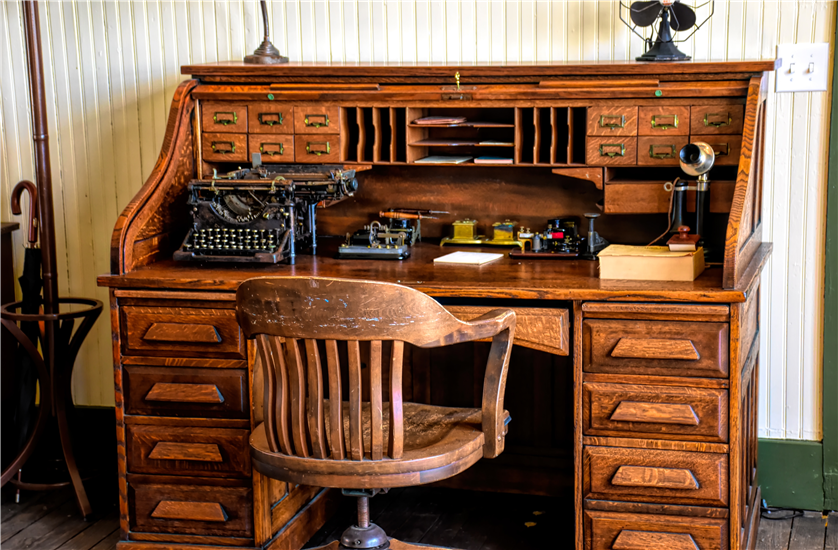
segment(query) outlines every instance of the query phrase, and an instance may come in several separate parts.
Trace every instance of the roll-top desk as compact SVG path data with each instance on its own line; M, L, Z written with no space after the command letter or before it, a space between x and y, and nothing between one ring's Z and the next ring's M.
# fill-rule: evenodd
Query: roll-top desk
M699 550L754 548L760 496L756 478L759 274L771 248L761 237L762 160L766 82L774 61L717 63L429 66L425 65L314 65L250 66L234 63L183 67L191 77L175 92L160 158L144 186L120 216L113 233L111 273L98 278L110 291L119 450L121 549L300 548L336 508L334 492L266 480L250 467L248 436L262 415L252 387L260 385L254 350L242 337L234 316L235 289L249 277L269 275L317 275L399 282L435 296L462 318L475 317L491 306L515 307L519 316L506 400L512 419L505 453L445 482L448 486L549 495L567 501L575 511L574 529L564 535L579 550L692 548ZM679 176L677 151L689 141L706 141L716 149L705 238L714 264L692 283L599 280L596 261L501 260L478 268L433 267L432 259L442 254L437 243L455 219L476 218L484 234L495 221L510 219L525 227L542 227L549 216L602 212L596 229L610 242L645 244L665 230L669 197L662 184ZM254 151L268 163L340 164L361 170L357 195L319 213L317 256L299 252L294 265L173 262L172 256L190 226L185 189L191 179L248 165ZM488 352L479 342L444 356L416 348L406 355L404 399L468 407L475 403L476 355ZM343 237L391 207L422 208L451 212L423 224L423 238L407 261L336 260L335 253ZM429 166L415 161L451 151L512 157L510 166ZM432 115L461 115L478 122L453 127L419 127L411 121Z

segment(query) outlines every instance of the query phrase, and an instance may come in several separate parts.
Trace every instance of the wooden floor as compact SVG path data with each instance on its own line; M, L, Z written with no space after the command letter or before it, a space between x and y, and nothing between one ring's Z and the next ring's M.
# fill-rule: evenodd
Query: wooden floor
M371 517L392 536L400 540L472 550L497 550L529 548L557 548L557 541L565 539L572 530L572 512L555 506L555 499L520 495L507 495L421 487L395 491L372 498ZM80 516L71 492L66 489L43 493L23 492L21 504L14 503L14 489L7 485L2 492L0 543L2 550L114 550L118 539L118 515L114 488L91 488L91 498L95 505L93 518L86 523ZM838 513L833 512L827 519L821 513L807 512L802 516L790 519L761 521L757 546L757 550L838 550ZM345 498L341 509L312 539L306 547L310 548L335 540L354 519L354 499Z

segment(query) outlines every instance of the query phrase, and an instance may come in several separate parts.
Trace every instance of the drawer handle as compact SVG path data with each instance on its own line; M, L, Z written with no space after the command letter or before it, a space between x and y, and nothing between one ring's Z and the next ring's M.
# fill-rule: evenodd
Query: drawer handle
M688 404L656 403L623 401L616 408L610 418L613 421L687 425L698 426L700 422L692 406Z
M651 359L697 360L701 357L690 339L677 340L671 339L646 339L622 338L611 353L612 357L622 358Z
M211 142L211 147L213 151L220 154L224 154L235 153L236 148L235 147L235 143L230 141L228 142L216 142ZM221 149L220 146L227 146L227 149Z
M652 158L663 159L670 158L674 158L676 154L676 148L674 144L667 145L651 144L649 150L649 156ZM665 150L661 152L656 152L656 148L669 148L669 150Z
M699 490L698 482L691 471L687 469L664 468L633 466L621 466L613 476L611 484L617 486L663 488L668 489L691 490Z
M625 144L621 143L613 144L614 143L608 144L603 143L599 146L599 150L600 156L607 156L612 158L618 155L621 156L625 156ZM618 151L605 151L604 148L617 147L621 149Z
M705 127L717 127L728 126L732 124L732 118L728 112L722 113L709 113L708 111L705 115L703 120Z
M271 156L280 155L284 155L284 144L280 143L260 143L260 153ZM264 146L275 146L280 149L277 151L266 150Z
M176 442L158 442L149 454L148 458L158 460L185 460L205 462L223 462L223 458L217 445L213 444L180 443Z
M329 142L307 142L306 151L310 154L314 154L318 156L330 153L330 146ZM313 150L312 147L313 146L325 147L325 149L319 149Z
M228 517L224 509L220 503L214 502L172 501L165 500L160 502L151 514L151 518L174 520L198 521L213 522L226 522Z
M324 114L306 114L304 120L305 126L317 128L329 126L329 120L328 115ZM321 122L315 122L315 119L319 119Z
M729 155L730 151L729 143L719 143L711 145L713 146L714 154L716 157Z
M599 123L600 127L613 129L620 128L624 128L626 123L626 119L625 115L601 115ZM605 122L608 120L612 122ZM618 122L613 122L615 120Z
M699 550L698 546L692 536L687 533L676 533L654 532L622 530L612 545L612 550Z
M226 126L232 124L237 124L237 114L234 112L215 112L213 119L216 123ZM226 117L219 119L219 116Z
M188 403L216 404L220 404L224 402L224 398L217 386L213 384L197 384L169 383L157 382L151 389L144 399L147 401L154 401Z
M203 324L169 323L153 323L143 337L143 340L159 342L178 342L197 343L216 344L221 343L221 338L215 326Z
M659 128L664 130L678 127L678 114L658 114L651 117L651 126L654 128ZM671 119L671 121L662 123L657 121L660 119Z
M272 126L276 124L283 125L283 117L281 112L279 113L258 113L258 119L261 125L265 125Z

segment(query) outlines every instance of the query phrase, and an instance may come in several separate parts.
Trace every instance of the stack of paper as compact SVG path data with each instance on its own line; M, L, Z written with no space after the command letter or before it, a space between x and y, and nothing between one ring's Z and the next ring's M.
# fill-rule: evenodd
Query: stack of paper
M459 251L434 259L435 264L470 265L481 265L502 258L504 254L491 253L471 252Z

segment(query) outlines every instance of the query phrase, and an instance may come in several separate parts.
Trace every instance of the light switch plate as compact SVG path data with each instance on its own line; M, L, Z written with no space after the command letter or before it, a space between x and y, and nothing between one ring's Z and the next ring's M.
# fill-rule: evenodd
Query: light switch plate
M777 45L777 57L781 62L781 66L776 70L775 89L776 93L791 92L814 92L827 90L827 85L829 54L829 43L816 43L814 44L783 44Z

